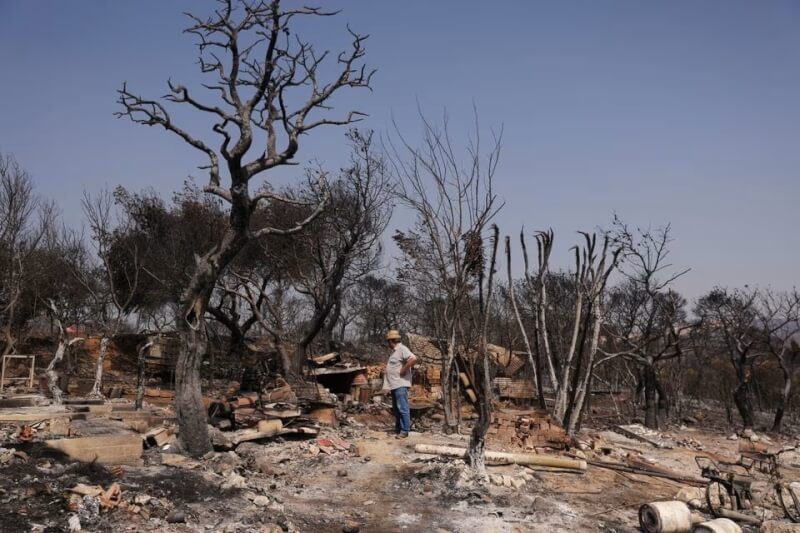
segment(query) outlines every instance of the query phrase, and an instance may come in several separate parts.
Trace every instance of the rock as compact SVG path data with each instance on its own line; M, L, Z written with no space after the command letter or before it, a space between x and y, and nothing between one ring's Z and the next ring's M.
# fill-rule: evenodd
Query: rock
M166 518L167 523L185 523L186 521L185 512L181 510L172 510Z
M212 469L216 472L223 475L233 471L241 464L241 460L235 452L229 451L231 452L215 454L209 462Z
M760 437L758 435L754 434L749 437L750 441L754 442L758 442L760 439Z
M270 500L267 496L259 495L261 496L256 496L252 501L254 505L261 507L265 507L269 505L270 504Z
M705 493L704 489L696 487L684 487L679 490L675 496L675 499L686 503L691 507L697 509L702 508L706 506Z
M587 458L586 454L581 450L575 450L574 454L575 456L576 457L580 459L586 460Z
M557 515L561 513L561 509L557 502L537 495L531 506L533 511L537 513L541 513L549 515Z
M342 468L337 470L337 476L340 477L346 477L348 476L348 472L346 469Z
M137 494L134 498L134 503L138 505L145 505L150 502L151 498L152 499L150 495L144 494Z
M252 442L244 442L237 446L235 452L241 457L245 459L249 459L255 461L260 457L266 455L263 445Z
M738 440L738 436L739 435L733 434L727 438L729 439L727 440L731 440L733 441Z
M512 487L512 477L510 476L503 475L502 478L503 486L508 488Z
M783 521L773 520L769 520L762 523L760 531L763 533L800 533L800 524L795 524Z
M271 502L268 506L267 504L267 509L277 512L284 512L285 508L284 505L277 502Z
M246 488L247 484L245 478L240 475L236 473L231 473L227 478L221 485L221 489L225 490L232 489L241 489Z
M234 447L232 441L219 429L211 425L208 425L208 431L209 435L212 445L215 449L225 450L229 450Z
M348 520L344 525L342 529L342 533L358 533L360 529L358 524L354 521Z
M753 430L748 428L749 429L745 429L741 434L743 437L748 438L752 437L754 434Z
M491 474L489 477L491 483L495 485L502 486L503 484L503 475Z
M100 501L96 496L84 495L78 508L78 515L81 520L89 522L95 519L100 514Z
M79 517L76 515L71 515L68 520L68 527L70 532L74 532L81 531L81 523Z
M512 478L511 481L513 488L518 489L523 488L521 487L525 486L526 482L524 479L518 478Z
M276 475L275 466L270 457L266 455L261 455L255 459L254 463L257 471L268 476L272 476Z

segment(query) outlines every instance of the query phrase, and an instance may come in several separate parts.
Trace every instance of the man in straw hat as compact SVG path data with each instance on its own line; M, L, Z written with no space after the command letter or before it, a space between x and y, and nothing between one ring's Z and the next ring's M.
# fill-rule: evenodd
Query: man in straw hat
M400 342L401 336L397 330L389 330L385 338L393 350L387 362L384 374L383 389L391 391L393 411L395 416L395 432L398 438L407 438L410 428L410 410L408 400L408 391L412 381L412 367L416 364L417 358L407 347Z

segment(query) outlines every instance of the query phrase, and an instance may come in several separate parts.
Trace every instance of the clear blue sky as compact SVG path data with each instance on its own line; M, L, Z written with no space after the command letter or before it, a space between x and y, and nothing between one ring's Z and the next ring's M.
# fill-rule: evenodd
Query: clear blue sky
M800 250L797 233L800 192L800 1L561 1L555 2L385 1L324 2L344 12L307 30L318 46L337 49L346 44L345 24L370 35L367 60L378 69L373 93L357 92L337 100L343 110L354 105L371 114L365 125L386 133L394 116L409 139L418 138L417 101L428 113L437 114L446 106L456 129L468 127L474 101L485 128L504 126L505 136L496 189L508 204L498 221L504 233L517 234L522 223L531 230L551 226L556 230L557 255L565 265L577 230L607 224L614 212L635 225L673 223L675 264L693 269L677 286L692 297L713 285L761 284L784 290L797 284ZM186 0L121 2L0 0L0 151L13 154L32 173L42 194L58 199L67 221L77 223L82 188L121 184L134 190L150 186L166 193L178 189L189 173L203 179L198 155L165 132L114 118L116 90L124 80L146 95L164 95L168 76L190 87L198 82L192 39L180 32L186 23L182 10L201 12L212 3ZM341 131L329 130L302 145L299 161L317 160L337 168L346 156ZM195 118L177 115L190 129L207 127ZM399 212L394 225L407 226L409 215Z

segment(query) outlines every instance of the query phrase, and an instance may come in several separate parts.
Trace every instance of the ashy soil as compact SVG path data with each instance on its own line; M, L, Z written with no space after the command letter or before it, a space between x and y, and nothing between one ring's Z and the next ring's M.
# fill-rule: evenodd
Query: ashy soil
M338 430L325 430L318 439L242 443L235 451L213 453L201 460L187 460L174 467L162 464L164 450L152 449L145 451L144 466L113 468L70 462L36 445L7 442L0 454L0 532L38 531L67 532L78 520L83 531L248 532L340 532L344 531L483 532L637 531L637 507L646 502L673 498L687 485L671 480L589 466L587 472L543 471L515 465L489 466L489 479L473 480L464 461L417 454L412 449L416 443L467 445L467 436L446 436L433 432L413 433L409 439L395 440L383 418L366 415L347 416ZM664 436L680 443L672 449L659 449L608 431L585 431L580 438L584 451L572 450L593 460L618 462L631 452L686 476L699 477L694 455L709 453L718 458L736 459L738 442L726 434L690 427L664 432ZM73 497L68 490L80 483L105 487L117 482L122 490L122 503L110 509L100 509L92 497ZM796 479L800 456L794 451L783 456L787 478ZM795 443L775 437L770 443L778 447ZM765 511L780 519L775 509ZM337 447L324 439L336 440Z

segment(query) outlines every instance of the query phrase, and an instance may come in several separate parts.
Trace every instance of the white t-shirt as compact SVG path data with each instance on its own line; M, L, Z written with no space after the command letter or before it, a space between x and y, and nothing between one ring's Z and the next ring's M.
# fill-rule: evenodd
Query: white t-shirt
M403 374L400 373L403 366L410 358L415 358L414 354L405 346L401 343L398 343L387 361L384 377L383 389L388 390L393 390L402 387L411 387L412 377L412 369L410 368Z

